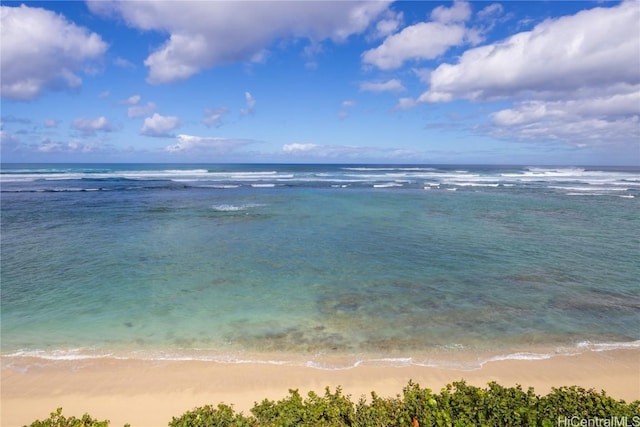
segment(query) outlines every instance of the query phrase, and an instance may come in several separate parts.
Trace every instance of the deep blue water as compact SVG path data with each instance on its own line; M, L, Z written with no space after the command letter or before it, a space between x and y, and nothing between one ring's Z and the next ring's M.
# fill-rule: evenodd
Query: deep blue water
M307 362L320 366L350 366L363 360L435 364L472 354L484 357L541 357L552 352L640 345L640 169L606 168L384 165L4 165L1 171L1 323L2 355L71 358L101 355L154 358L200 358L231 361L264 360Z

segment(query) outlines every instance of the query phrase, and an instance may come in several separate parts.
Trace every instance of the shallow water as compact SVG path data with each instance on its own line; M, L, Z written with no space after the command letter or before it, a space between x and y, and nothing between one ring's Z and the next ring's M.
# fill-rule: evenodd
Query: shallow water
M2 165L1 310L2 354L68 358L108 355L153 358L210 358L216 360L304 360L329 366L350 366L364 359L427 364L454 360L461 354L532 356L531 349L574 351L605 346L640 346L640 237L640 170L560 168L301 165Z

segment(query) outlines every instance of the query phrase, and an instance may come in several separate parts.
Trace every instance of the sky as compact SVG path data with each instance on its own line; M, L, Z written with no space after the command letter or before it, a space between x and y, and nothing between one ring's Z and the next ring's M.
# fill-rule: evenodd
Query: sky
M100 1L1 2L1 137L0 154L2 162L376 163L570 165L640 165L640 0L611 1L167 1Z

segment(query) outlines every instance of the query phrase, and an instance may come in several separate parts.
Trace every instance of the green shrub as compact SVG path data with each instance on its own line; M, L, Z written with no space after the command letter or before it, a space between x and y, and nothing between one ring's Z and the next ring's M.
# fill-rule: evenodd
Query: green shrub
M640 425L640 400L629 403L609 397L604 391L586 390L577 386L556 388L544 396L538 396L531 387L526 391L520 386L504 387L494 382L489 383L487 389L469 385L462 381L447 385L437 394L410 381L403 389L402 394L389 398L383 398L372 392L369 400L362 396L355 405L348 395L344 395L339 387L332 393L328 387L322 396L310 391L304 399L298 390L289 390L289 395L281 400L275 401L266 399L254 405L249 416L234 411L232 407L221 403L216 406L208 405L194 409L172 419L169 427L388 427L424 427L501 426L550 427L560 425L584 425L575 423L600 421L601 426L615 418L616 425ZM108 421L96 421L86 414L80 419L63 417L59 408L48 420L33 422L30 427L108 427Z
M396 420L402 418L403 408L403 402L399 397L393 398L380 398L375 392L371 392L371 400L369 404L363 396L356 405L355 422L354 426L382 426L389 425L389 420Z
M58 408L56 411L51 413L49 419L43 420L42 421L36 420L29 427L108 427L110 421L106 420L102 421L95 420L87 414L85 414L79 419L73 416L68 418L62 415L62 408Z
M172 427L252 427L255 423L245 417L241 414L235 414L233 408L220 402L215 408L211 405L207 405L187 412L177 418L174 416L168 426Z
M258 425L266 427L305 426L334 426L338 427L355 425L355 410L349 397L343 395L340 386L336 389L335 393L331 393L327 386L323 397L309 391L307 399L303 400L298 390L289 390L289 396L277 402L264 399L260 404L256 404L251 410L257 421Z
M575 417L582 419L604 419L612 417L626 417L631 425L633 417L636 417L636 425L640 425L640 401L635 401L628 404L621 400L616 400L606 395L605 391L597 392L593 389L589 390L575 386L567 387L553 388L549 394L540 398L539 411L540 417L544 419L553 420Z

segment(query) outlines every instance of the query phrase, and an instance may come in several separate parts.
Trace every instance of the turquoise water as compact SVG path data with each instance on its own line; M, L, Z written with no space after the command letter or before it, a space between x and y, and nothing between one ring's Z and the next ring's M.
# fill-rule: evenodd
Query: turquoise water
M640 346L640 170L629 168L571 168L300 165L3 165L1 177L1 313L2 355L62 358L90 357L199 358L228 361L255 360L310 363L319 366L352 366L364 360L383 360L401 363L444 363L461 355L482 354L486 357L542 357L553 352Z

